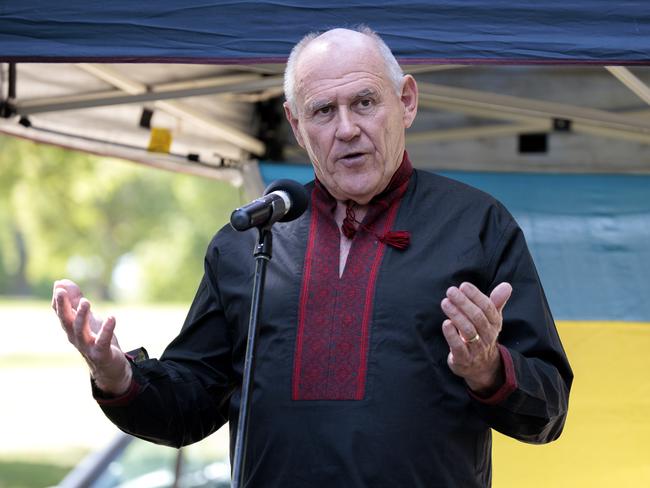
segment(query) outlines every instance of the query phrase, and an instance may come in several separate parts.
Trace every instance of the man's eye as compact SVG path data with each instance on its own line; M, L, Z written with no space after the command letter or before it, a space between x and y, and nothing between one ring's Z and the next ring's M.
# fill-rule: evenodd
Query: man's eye
M317 110L316 113L320 115L327 115L332 112L332 107L330 106L324 106L326 107L322 107Z
M360 99L357 103L358 106L362 108L367 108L371 107L373 103L372 99Z

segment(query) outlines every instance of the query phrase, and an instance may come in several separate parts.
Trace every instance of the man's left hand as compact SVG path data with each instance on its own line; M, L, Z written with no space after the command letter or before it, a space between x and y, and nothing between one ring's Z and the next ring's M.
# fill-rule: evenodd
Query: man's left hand
M512 292L511 284L505 282L498 285L488 297L472 284L464 281L459 287L450 287L441 303L442 309L448 318L442 323L442 330L450 348L447 361L452 372L464 379L471 390L481 396L489 396L503 384L504 378L503 368L497 344L497 339L503 323L503 309Z

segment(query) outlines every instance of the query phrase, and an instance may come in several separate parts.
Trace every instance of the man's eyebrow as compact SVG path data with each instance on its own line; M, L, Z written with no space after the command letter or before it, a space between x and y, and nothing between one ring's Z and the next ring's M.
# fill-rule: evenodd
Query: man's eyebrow
M315 100L307 104L307 110L310 114L311 113L315 112L327 106L331 105L332 101L329 99L321 99L319 100Z
M321 99L312 101L307 104L306 109L308 113L312 113L316 112L321 109L330 105L333 103L331 99ZM371 88L367 88L360 91L354 95L353 100L358 100L363 98L370 97L374 98L377 97L377 91Z
M369 97L376 97L377 95L377 91L373 89L369 88L367 88L362 90L356 94L355 99L357 99Z

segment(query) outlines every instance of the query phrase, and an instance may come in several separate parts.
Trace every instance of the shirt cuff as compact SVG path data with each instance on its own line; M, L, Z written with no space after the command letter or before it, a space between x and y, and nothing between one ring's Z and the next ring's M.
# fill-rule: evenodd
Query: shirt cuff
M504 346L500 344L497 344L504 370L505 381L499 388L497 391L488 397L482 397L468 389L468 391L471 397L480 402L487 405L495 405L504 401L511 393L517 389L517 381L512 357L508 349Z
M140 385L133 378L126 392L118 396L113 396L106 393L99 389L92 378L91 381L93 397L100 406L127 406L137 395L141 389Z
M98 388L94 380L91 377L91 384L93 397L100 406L127 406L137 395L141 389L140 385L135 379L135 374L133 374L130 384L126 392L118 396L111 395L104 392ZM149 359L148 358L148 354L145 348L139 348L124 354L131 364L133 370L136 363Z

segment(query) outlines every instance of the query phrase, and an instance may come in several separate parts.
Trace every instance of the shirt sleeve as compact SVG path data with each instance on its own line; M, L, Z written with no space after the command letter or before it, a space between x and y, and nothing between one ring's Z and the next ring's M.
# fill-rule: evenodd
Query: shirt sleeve
M504 208L497 206L497 212L491 223L501 228L493 256L487 266L490 293L500 282L509 282L513 288L512 296L504 309L504 320L499 342L506 380L505 384L490 399L483 399L470 394L481 417L494 429L506 435L530 443L550 442L559 436L563 428L567 414L569 393L573 375L561 342L538 275L521 230L514 220Z
M205 262L205 271L181 332L166 349L160 359L132 360L133 378L132 385L126 393L118 398L103 398L94 390L94 395L106 416L122 430L132 435L161 444L177 447L198 441L214 432L227 421L227 412L230 398L235 388L232 371L230 333L219 294L216 277L216 250L212 245Z

